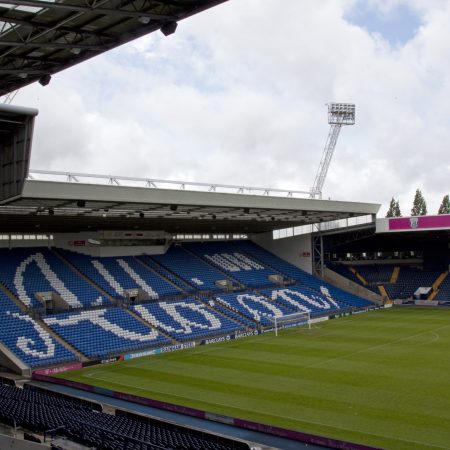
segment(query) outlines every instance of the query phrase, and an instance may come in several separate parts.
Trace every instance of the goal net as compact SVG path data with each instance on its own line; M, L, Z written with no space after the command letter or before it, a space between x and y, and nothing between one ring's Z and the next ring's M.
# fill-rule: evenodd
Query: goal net
M275 335L278 336L278 329L293 327L307 324L309 329L311 329L311 318L309 312L299 312L295 313L281 316L270 316L266 317L274 324Z

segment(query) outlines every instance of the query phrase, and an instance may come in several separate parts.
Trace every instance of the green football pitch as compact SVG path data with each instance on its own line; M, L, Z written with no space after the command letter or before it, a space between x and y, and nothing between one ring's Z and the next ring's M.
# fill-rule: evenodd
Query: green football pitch
M283 330L277 337L272 333L170 353L156 355L64 373L61 377L93 385L248 420L389 449L450 449L450 310L442 309L392 308L319 323L309 330L305 327Z

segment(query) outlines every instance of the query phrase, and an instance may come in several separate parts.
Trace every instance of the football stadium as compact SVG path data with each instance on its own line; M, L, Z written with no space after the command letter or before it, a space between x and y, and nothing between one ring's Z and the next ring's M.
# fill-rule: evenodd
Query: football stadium
M355 124L355 104L331 103L327 106L330 131L313 188L305 191L46 170L30 169L34 129L39 127L39 110L7 103L0 104L0 449L150 450L387 449L450 449L449 347L450 343L450 214L377 218L381 204L322 199L322 189L341 127ZM212 8L226 0L55 2L36 0L5 0L2 4L7 11L0 20L9 25L1 35L0 94L7 96L31 83L49 84L54 74L146 34L161 31L165 36L175 32L178 22Z

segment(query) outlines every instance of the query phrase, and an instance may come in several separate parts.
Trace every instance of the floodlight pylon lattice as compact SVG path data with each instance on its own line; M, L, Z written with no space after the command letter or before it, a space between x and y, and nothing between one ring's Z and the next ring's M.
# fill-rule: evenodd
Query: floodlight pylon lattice
M339 135L342 125L355 125L355 104L347 103L330 103L328 106L328 123L331 125L323 153L315 179L314 184L310 191L310 198L322 198L322 191L328 170Z

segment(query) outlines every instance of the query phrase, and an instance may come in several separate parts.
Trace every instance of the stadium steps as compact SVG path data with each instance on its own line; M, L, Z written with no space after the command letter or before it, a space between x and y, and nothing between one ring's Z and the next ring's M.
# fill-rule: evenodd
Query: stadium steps
M151 324L148 322L138 314L132 310L130 309L124 308L124 310L128 312L130 314L140 322L146 326L146 327L157 330L160 334L167 338L171 340L172 344L175 344L180 343L171 336L164 330Z
M17 305L22 312L26 313L27 311L27 309L25 305L18 299L15 296L4 284L0 282L0 290Z
M155 265L155 267L159 267L161 271L161 273L156 269L157 273L161 276L161 275L165 277L163 278L168 278L168 277L164 275L164 270L165 271L169 274L174 277L178 280L180 280L183 285L186 285L186 291L189 295L189 293L197 292L199 287L195 286L192 282L192 284L187 281L181 279L178 274L165 265L161 263L156 261L152 258L149 255L148 257Z
M398 278L400 273L400 268L399 266L395 266L393 270L392 277L391 275L390 283L394 284L397 283Z
M287 279L289 281L284 285L292 285L297 283L299 282L295 280L290 278L285 274L275 267L265 261L261 260L258 256L244 249L234 246L236 250L237 251L247 257L255 261L259 264L267 268L272 270L277 274L283 276L283 278Z
M153 273L177 289L180 290L180 294L188 294L188 290L184 290L190 285L179 279L180 285L178 285L175 283L168 277L164 275L164 268L158 263L151 258L151 262L155 265L151 265L146 261L141 260L139 257L134 256L134 259L142 265L147 270ZM187 285L183 288L183 285Z
M112 305L118 304L116 299L115 299L109 294L105 291L92 280L85 275L80 271L63 255L57 249L52 247L51 250L67 267L79 277L83 279L98 291L102 295L108 299Z
M386 300L390 300L389 296L384 286L382 285L378 285L378 287L380 294L382 297L388 299Z
M49 333L51 337L65 347L66 349L75 354L80 362L86 362L90 360L82 353L66 341L53 330L42 320L36 317L34 319L43 329Z
M223 274L226 278L230 279L237 284L238 288L243 290L247 289L247 287L229 273L225 271L219 266L214 265L207 259L202 257L191 251L183 246L180 247L187 253L193 257L201 261L210 267L218 271Z
M365 286L368 284L364 277L360 274L358 272L354 267L349 267L349 270L359 279L361 283Z
M432 286L432 291L429 297L428 296L428 300L432 300L436 297L439 292L439 288L440 286L447 277L449 273L449 271L444 271L446 272L441 273L437 279L435 281Z
M254 323L254 328L256 328L259 324L257 321L250 317L246 317L242 315L240 311L229 306L228 305L227 303L220 299L220 297L215 297L213 300L214 302L219 304L224 310L230 311L231 315L236 315L240 317L244 320L249 321ZM248 328L250 328L244 323L242 324ZM228 316L226 316L230 318L232 317Z
M217 309L212 306L211 305L207 299L199 298L201 297L196 297L196 300L207 306L212 311L216 314L220 316L223 316L244 327L248 328L248 327L243 321L239 320L236 316L240 316L241 315L232 310L226 305L222 303L218 303L222 306L223 310L223 311ZM214 299L210 299L215 303L218 302L216 298L212 298ZM229 315L224 311L229 311L230 313ZM256 320L255 322L255 327L256 325Z

